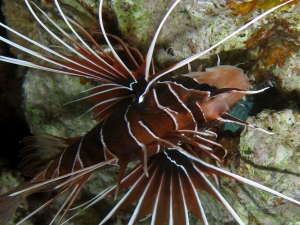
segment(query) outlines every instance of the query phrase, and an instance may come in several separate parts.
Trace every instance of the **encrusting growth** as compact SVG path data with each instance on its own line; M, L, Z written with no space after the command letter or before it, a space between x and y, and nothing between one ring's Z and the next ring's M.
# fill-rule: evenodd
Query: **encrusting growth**
M66 194L64 202L50 223L62 224L74 217L66 219L67 215L83 186L93 172L111 166L119 165L119 171L116 184L109 188L81 207L82 211L111 194L117 194L120 189L130 188L110 212L99 224L103 224L122 208L133 202L138 202L128 224L134 224L151 214L151 224L189 224L189 211L195 214L204 225L208 223L201 201L196 190L203 190L220 202L231 214L240 225L244 222L206 176L211 176L217 181L217 176L224 176L251 185L279 196L296 204L300 202L262 185L222 169L228 151L216 141L217 134L208 129L225 121L244 125L267 133L271 133L234 117L228 114L230 107L246 94L255 94L265 90L249 91L249 80L241 69L233 66L218 66L208 69L204 72L192 72L167 78L163 75L187 64L215 48L239 32L278 8L290 2L283 3L264 13L203 52L196 54L161 71L156 72L152 60L153 50L160 31L165 21L180 1L175 1L162 20L155 34L145 59L137 49L127 47L120 38L106 33L103 25L102 10L103 0L99 5L99 20L102 34L111 50L112 55L107 54L96 42L88 32L73 20L65 16L57 0L54 1L60 15L71 31L72 35L65 32L44 12L35 4L25 0L30 12L49 34L77 57L71 57L57 52L30 39L2 24L1 25L23 38L51 53L53 57L46 56L23 47L2 37L0 39L5 42L53 65L47 66L1 56L0 60L37 69L99 80L102 84L91 89L88 96L74 101L89 100L96 103L89 111L93 111L97 125L83 136L71 139L55 137L48 134L36 133L36 138L27 138L23 141L29 145L21 152L22 160L21 164L25 174L32 176L31 180L0 196L0 224L6 224L22 199L33 193L43 191L56 191L57 195L20 221L18 225L50 204L56 199ZM44 25L34 12L32 5L38 10L67 38L73 43L74 47L66 43ZM120 45L128 63L122 61L109 41L113 39ZM77 28L95 47L96 52L83 40L73 27ZM46 160L41 160L40 155L50 151L55 150ZM134 169L126 170L128 163L134 161L135 165Z

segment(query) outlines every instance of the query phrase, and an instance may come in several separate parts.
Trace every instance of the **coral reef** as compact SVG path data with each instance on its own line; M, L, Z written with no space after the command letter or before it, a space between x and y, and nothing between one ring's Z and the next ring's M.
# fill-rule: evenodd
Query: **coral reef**
M235 15L246 15L258 9L268 10L269 9L283 2L282 0L264 1L255 0L247 1L242 1L226 0L226 8L234 10L231 12ZM297 4L298 2L299 1L295 1L291 3L288 4ZM284 7L289 7L289 5L288 5Z
M299 190L300 180L299 176L300 172L299 160L300 140L300 115L298 110L287 109L279 112L267 110L260 113L256 116L247 118L247 122L252 123L267 130L274 132L273 136L251 129L246 129L242 132L240 140L240 164L237 171L239 175L243 176L270 187L296 199L300 199L300 194ZM295 223L300 220L299 208L290 203L284 201L280 198L246 185L237 185L237 192L240 202L244 205L247 210L244 215L249 221L253 221L259 224L280 224Z
M297 42L299 35L299 31L292 27L295 27L295 22L292 23L280 18L273 23L265 25L254 32L245 43L248 49L253 49L259 46L258 56L256 57L258 62L262 62L263 66L269 67L277 63L280 68L285 64L285 60L298 51L300 47Z
M74 104L64 105L69 102L83 96L80 92L91 86L88 84L82 85L79 79L74 77L61 76L60 74L50 73L43 71L29 70L26 76L23 86L26 112L26 116L32 131L41 131L60 136L81 136L95 124L90 118L91 114L85 117L85 120L77 119L89 108L89 104L81 102ZM38 23L31 15L24 2L18 2L4 1L3 10L8 25L14 29L34 40L52 48L65 54L64 49L58 45L58 41L54 40ZM98 26L96 17L92 14L79 3L74 4L69 1L61 1L62 8L72 14L75 20L82 21L82 25L86 27L88 23L91 30ZM58 16L54 9L54 4L46 2L40 6L46 10L52 19L61 26L66 29L66 24L62 23L62 18ZM23 46L48 55L44 51L11 33L8 33L10 39L18 43ZM36 61L35 57L33 57L15 48L11 51L19 58L31 61ZM50 25L50 22L45 20L44 22L53 29L53 25ZM17 13L19 18L15 21L16 15ZM33 21L29 23L25 21Z
M230 40L203 58L192 63L193 69L215 66L217 62L216 52L221 56L221 64L240 65L248 74L254 89L271 85L278 90L279 97L299 108L299 99L290 99L290 93L295 91L299 94L300 83L299 78L300 70L297 38L299 34L299 5L291 5L279 10ZM295 174L299 174L297 152L299 148L299 116L296 110L273 111L269 110L261 113L256 117L251 117L247 122L253 122L265 129L270 129L278 134L268 135L256 130L247 129L241 136L239 160L234 160L228 165L228 169L292 196L298 191L299 179ZM230 1L219 0L207 1L186 0L181 2L167 21L157 42L154 58L157 68L164 68L193 54L202 51L228 35L250 19L271 6L255 1L251 3L240 2L239 8ZM61 136L80 136L95 124L91 119L91 113L79 118L90 106L89 102L79 102L63 105L82 96L80 92L93 85L88 82L84 84L80 79L29 69L24 82L24 94L26 115L32 130L38 130ZM119 34L131 45L146 53L154 32L164 14L173 1L156 1L112 0L105 5L105 24L110 33ZM293 223L300 220L295 211L298 209L280 199L255 189L246 187L231 180L221 178L221 192L243 217L246 224L274 224L278 221ZM6 21L9 26L25 35L58 51L64 51L60 44L45 32L32 17L22 1L3 0L4 4L2 9L6 16ZM99 25L97 20L98 0L60 0L63 11L95 35ZM84 202L100 191L106 185L113 183L116 176L115 172L109 170L106 174L101 171L101 176L95 173L79 197L79 202ZM211 224L230 224L233 220L219 203L212 200L204 194L200 192ZM89 224L97 224L114 202L107 201L77 217L76 222L84 221ZM66 28L54 7L53 0L36 1L61 28ZM258 112L264 108L258 96L252 106L240 113L242 108L232 109L239 115L248 116L252 107ZM124 224L133 208L129 207L111 221L111 224ZM10 40L37 51L41 51L29 43L9 33ZM34 58L13 48L13 53L20 59L36 60ZM50 29L55 28L39 14L38 14ZM234 138L233 148L237 147L238 138ZM50 209L54 214L57 205ZM180 72L186 72L188 68L182 68ZM266 101L273 102L276 96ZM252 104L252 100L242 104ZM96 36L99 42L104 41ZM281 54L277 58L274 54Z
M296 52L289 58L281 68L278 68L274 69L274 77L276 80L276 86L278 86L279 87L281 92L286 96L288 96L294 93L298 95L294 97L296 99L300 97L300 82L299 78L300 74L300 60L299 62L300 57L300 53ZM288 101L290 101L290 105L293 106L293 102L291 98L288 98Z
M156 45L155 60L156 64L159 68L163 68L190 56L195 53L206 49L232 32L237 29L239 25L235 22L235 18L230 16L230 10L224 9L224 1L219 0L213 1L186 1L179 4L165 24ZM149 2L141 3L141 1L126 1L116 0L112 2L112 7L116 14L120 29L125 39L130 43L146 52L154 33L166 11L173 1L165 1L163 2L158 0ZM222 51L227 51L236 48L242 47L246 36L240 35L227 42L211 54ZM199 66L199 62L194 64L196 70ZM172 49L172 54L168 54L167 49ZM214 62L210 66L215 65L216 61ZM143 14L140 10L145 11Z

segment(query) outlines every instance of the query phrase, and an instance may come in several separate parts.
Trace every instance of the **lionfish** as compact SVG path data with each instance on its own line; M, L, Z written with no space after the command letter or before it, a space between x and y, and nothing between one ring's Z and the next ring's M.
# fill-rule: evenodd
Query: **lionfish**
M96 103L92 108L97 125L83 136L75 138L60 138L38 132L36 139L31 137L23 139L30 144L21 151L22 160L21 164L24 174L33 178L29 181L0 196L0 224L6 224L24 198L33 193L44 191L52 191L58 194L21 220L18 225L60 197L66 195L64 202L50 223L62 224L83 186L93 172L112 166L118 166L119 170L116 183L82 206L84 210L110 195L117 194L120 189L130 188L127 192L99 224L103 224L125 206L137 201L137 204L128 224L135 224L140 220L151 215L151 224L189 224L189 211L197 216L203 224L208 224L203 206L196 190L203 190L220 202L240 224L245 224L208 178L210 176L218 183L218 176L224 176L261 189L300 205L298 201L260 184L232 173L222 168L226 162L227 150L216 141L217 134L209 129L226 121L235 123L270 133L254 125L238 119L228 113L230 107L246 94L254 94L266 90L249 91L249 82L242 69L226 65L209 68L204 72L195 72L174 76L165 75L189 63L212 50L239 32L278 8L292 1L291 0L281 4L265 12L201 53L196 54L161 71L156 72L152 60L155 43L164 23L180 0L175 1L163 18L155 33L145 58L136 48L129 47L118 37L106 33L103 25L102 12L103 0L99 4L99 19L101 31L110 49L111 55L103 50L86 30L64 14L57 0L54 1L61 16L79 42L63 30L43 11L35 4L25 0L27 6L33 16L47 32L69 50L74 53L76 57L67 56L45 46L2 24L5 28L53 55L53 57L46 56L23 47L2 37L0 39L5 42L53 65L39 64L0 55L0 60L27 67L97 80L103 83L90 89L90 95L79 100L88 100ZM32 5L38 10L73 43L75 47L67 44L45 26L33 10ZM128 62L124 64L111 43L112 39L120 45ZM74 28L75 27L96 47L95 52L79 35ZM59 152L46 161L41 159L40 155L50 151ZM137 162L132 169L127 169L128 162Z

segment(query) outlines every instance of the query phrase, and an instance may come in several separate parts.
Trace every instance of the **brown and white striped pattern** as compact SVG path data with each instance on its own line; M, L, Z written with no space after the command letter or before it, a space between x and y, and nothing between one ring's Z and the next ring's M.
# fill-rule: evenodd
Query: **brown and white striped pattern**
M113 193L117 193L119 189L130 187L129 191L100 224L104 224L110 217L127 205L138 200L138 204L128 224L135 224L141 219L152 214L151 224L155 225L167 223L176 225L189 224L188 211L193 212L204 224L208 224L201 202L197 194L197 189L204 190L226 207L239 224L244 224L231 207L206 177L210 174L215 179L217 174L250 184L300 205L300 202L254 182L228 172L215 166L217 162L222 166L228 151L221 145L215 142L216 136L209 128L224 121L237 123L257 129L261 129L231 116L227 113L231 106L246 94L258 93L249 91L248 80L242 70L232 66L218 66L203 72L194 72L164 80L164 75L191 62L220 45L228 39L285 3L264 13L209 48L162 71L155 72L152 60L155 42L165 21L180 0L176 0L165 15L155 34L145 58L135 48L128 48L120 38L106 34L102 19L102 10L103 0L99 3L99 20L102 33L113 56L108 55L96 42L87 31L75 22L64 15L57 0L53 0L60 15L73 34L67 34L44 12L35 4L25 0L28 9L41 26L69 52L77 57L68 57L28 38L0 23L0 25L56 57L47 57L1 37L0 40L54 65L52 67L0 56L0 60L37 69L88 78L103 82L102 85L92 88L89 96L73 101L88 100L95 102L95 106L87 111L94 111L94 117L99 123L82 137L71 139L58 138L50 135L38 135L37 139L45 143L35 142L33 146L26 147L21 153L23 157L22 165L26 175L33 176L31 181L0 197L0 224L6 224L21 199L34 192L49 190L58 190L58 194L32 213L24 218L20 223L48 205L65 193L69 192L63 204L50 224L61 214L58 224L62 222L85 182L94 171L105 166L118 164L120 168L116 186L112 187L89 203L84 209ZM33 10L31 5L35 6L61 33L73 43L75 47L69 45L46 27ZM117 40L130 64L126 66L114 49L108 38ZM71 26L75 26L94 46L99 52L94 51ZM140 160L134 168L124 175L128 163L136 158ZM41 155L55 149L47 159L39 161ZM33 138L27 138L24 142L34 142ZM6 211L7 206L11 206L9 211Z

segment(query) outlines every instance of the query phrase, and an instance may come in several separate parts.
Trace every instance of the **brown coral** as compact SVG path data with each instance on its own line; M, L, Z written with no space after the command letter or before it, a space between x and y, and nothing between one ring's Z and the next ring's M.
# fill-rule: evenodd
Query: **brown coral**
M232 9L234 15L245 15L252 12L257 9L260 9L267 10L281 3L286 2L283 0L267 0L263 1L255 0L246 1L226 0L226 8L228 9ZM298 0L296 0L290 3L291 4L298 4ZM290 7L288 4L286 7Z
M246 47L253 50L258 48L258 61L262 62L265 67L268 67L277 64L280 68L284 65L286 58L288 58L294 53L298 51L300 47L297 42L299 35L299 31L291 27L294 25L281 18L280 20L276 20L273 24L264 26L253 33L247 41L245 41Z

